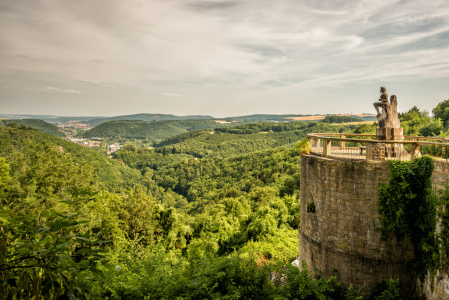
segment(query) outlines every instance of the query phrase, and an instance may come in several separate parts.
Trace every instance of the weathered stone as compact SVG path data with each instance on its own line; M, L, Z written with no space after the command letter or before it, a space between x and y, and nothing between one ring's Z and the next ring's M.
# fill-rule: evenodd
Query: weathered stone
M380 233L376 228L381 227L377 210L377 185L388 180L378 181L377 178L388 179L389 163L385 161L374 162L355 160L342 160L325 158L311 155L303 155L301 159L301 201L314 203L316 207L315 213L309 213L305 210L301 210L300 243L299 255L300 259L305 261L309 269L315 271L322 271L331 276L335 276L346 285L352 284L366 294L373 288L375 284L387 278L400 278L401 284L408 287L414 283L410 270L410 263L413 256L410 246L405 248L400 247L389 256L386 250L386 243L380 241ZM324 182L337 186L335 192L325 188ZM336 275L331 272L335 269L339 270ZM396 245L396 241L392 239L391 244Z
M393 94L390 99L390 104L388 101L388 96L384 87L380 88L381 95L379 101L373 104L377 112L377 116L378 124L376 134L376 140L396 140L400 141L404 139L402 127L401 129L400 125L400 121L398 116L397 107L397 97ZM387 156L388 158L388 151Z
M309 212L301 207L301 223L299 231L299 259L305 261L310 271L325 272L324 276L337 276L337 279L347 286L352 285L367 295L377 282L390 278L400 278L401 291L415 292L414 288L420 289L421 284L416 284L412 269L413 251L411 243L399 244L393 235L387 242L381 241L379 216L377 212L377 202L378 184L389 182L389 161L367 161L325 158L312 155L302 155L301 160L301 197L302 203L313 202L316 208L315 212ZM449 299L449 276L447 272L439 270L433 279L428 275L423 285L423 292L428 300ZM434 171L431 178L433 187L442 187L449 179L449 161L436 159ZM331 184L336 189L328 189Z

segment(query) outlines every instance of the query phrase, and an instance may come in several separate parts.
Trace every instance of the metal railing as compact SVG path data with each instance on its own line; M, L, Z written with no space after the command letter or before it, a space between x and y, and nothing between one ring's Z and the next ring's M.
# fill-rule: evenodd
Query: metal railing
M394 141L376 140L376 134L333 133L312 133L307 135L312 147L311 152L316 154L320 154L326 157L340 157L353 159L370 160L411 160L422 155L430 155L436 157L447 159L448 157L449 139L429 137L405 136L403 141Z

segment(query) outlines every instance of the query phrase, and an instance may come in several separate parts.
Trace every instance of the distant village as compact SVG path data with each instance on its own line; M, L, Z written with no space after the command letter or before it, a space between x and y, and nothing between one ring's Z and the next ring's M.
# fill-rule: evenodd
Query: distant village
M54 124L63 131L66 135L65 139L85 147L92 148L97 148L101 147L102 142L103 138L97 137L93 137L89 139L76 137L73 137L72 133L80 130L85 131L89 130L93 128L92 126L88 124L78 123L78 121L70 121L67 123ZM108 146L107 154L111 154L121 149L124 146L118 143L113 143Z

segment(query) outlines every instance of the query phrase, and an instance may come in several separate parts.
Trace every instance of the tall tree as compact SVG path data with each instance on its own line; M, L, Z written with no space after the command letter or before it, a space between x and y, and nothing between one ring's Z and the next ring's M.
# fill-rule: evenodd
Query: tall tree
M449 125L449 99L441 102L432 110L433 113L435 118L440 118L442 121L445 128L447 128Z

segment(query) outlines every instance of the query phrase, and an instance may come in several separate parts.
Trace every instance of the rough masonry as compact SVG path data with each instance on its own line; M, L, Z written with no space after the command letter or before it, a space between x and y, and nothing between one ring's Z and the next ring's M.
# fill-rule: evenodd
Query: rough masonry
M316 155L301 155L301 222L299 232L299 260L304 260L309 270L328 276L334 276L347 286L352 285L367 296L375 284L389 278L400 278L401 290L408 290L410 294L421 291L420 284L416 283L411 271L413 255L412 245L398 245L393 235L389 242L392 247L381 241L379 227L381 226L377 209L378 185L389 181L389 161L379 161L354 160L341 158L328 158ZM424 284L424 292L428 299L449 299L449 280L446 272L439 272L432 292L429 279ZM435 161L435 168L432 178L432 183L435 187L449 181L449 163L445 161Z

